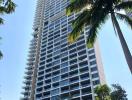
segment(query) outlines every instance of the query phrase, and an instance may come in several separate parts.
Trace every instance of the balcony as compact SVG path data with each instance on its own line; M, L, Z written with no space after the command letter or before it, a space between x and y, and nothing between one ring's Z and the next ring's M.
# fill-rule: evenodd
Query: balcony
M32 70L29 70L25 72L25 74L30 75L32 75L33 71L32 73Z

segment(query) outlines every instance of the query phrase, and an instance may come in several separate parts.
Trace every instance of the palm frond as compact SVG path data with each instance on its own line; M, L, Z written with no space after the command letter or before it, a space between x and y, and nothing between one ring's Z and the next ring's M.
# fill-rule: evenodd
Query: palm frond
M118 13L116 13L116 17L121 20L125 21L128 25L129 26L131 27L132 30L132 18L131 18L128 16L124 14Z
M87 46L88 48L92 48L96 40L97 36L97 34L102 25L104 24L108 17L108 13L106 8L105 10L104 8L100 10L99 9L97 13L98 13L98 17L94 20L93 18L92 20L91 27L89 31L89 34L87 38ZM92 16L95 16L97 14L94 15Z
M5 12L5 7L1 6L0 7L0 14L6 13Z
M113 3L116 5L122 2L122 0L112 0ZM111 0L107 0L110 1L112 1Z
M118 10L124 10L124 9L128 10L132 10L132 1L127 1L123 2L115 6L115 9Z
M14 12L16 7L16 4L10 0L8 0L5 5L5 9L6 7L5 11L7 14L10 13Z
M81 10L87 6L91 5L93 2L93 0L71 0L71 2L66 8L66 14L69 15L73 12L77 12Z
M94 4L90 10L91 12L91 22L93 22L94 23L96 19L97 21L99 17L98 17L102 12L102 8L103 10L105 9L101 7L103 6L103 4L102 0L96 0L94 3Z
M3 55L1 51L0 52L0 59L2 59Z
M74 20L72 24L73 28L72 32L68 35L68 40L71 44L72 43L77 40L81 33L83 29L84 25L88 23L90 16L90 12L87 10L84 11Z
M4 22L4 21L1 17L0 19L0 24L3 24Z
M72 27L74 28L83 21L85 21L85 23L90 24L90 23L89 19L91 15L91 11L89 10L85 10L73 21L72 22Z

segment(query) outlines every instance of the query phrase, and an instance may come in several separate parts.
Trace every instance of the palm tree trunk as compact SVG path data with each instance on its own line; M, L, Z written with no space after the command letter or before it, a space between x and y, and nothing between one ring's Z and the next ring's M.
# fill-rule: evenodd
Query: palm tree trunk
M132 57L129 49L126 42L122 32L120 28L119 24L116 18L114 13L111 13L111 17L115 25L117 32L117 33L119 37L119 39L121 43L125 57L128 65L132 75Z

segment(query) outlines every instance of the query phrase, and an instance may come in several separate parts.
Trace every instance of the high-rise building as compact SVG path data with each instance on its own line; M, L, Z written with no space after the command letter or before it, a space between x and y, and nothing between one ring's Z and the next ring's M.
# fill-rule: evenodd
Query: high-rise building
M86 41L88 34L89 27L87 25L84 29L84 31L79 38L75 43L71 44L68 43L67 38L68 33L70 33L72 29L71 24L73 20L77 17L79 13L77 14L73 14L69 16L66 16L65 11L66 6L70 3L70 0L38 0L34 24L33 29L34 29L33 38L31 41L31 44L29 54L28 65L27 69L24 83L25 83L24 90L25 91L21 93L25 96L23 96L22 100L94 100L95 98L94 89L97 85L105 83L105 79L103 70L103 66L101 60L98 43L97 41L94 47L95 48L88 49L86 46Z

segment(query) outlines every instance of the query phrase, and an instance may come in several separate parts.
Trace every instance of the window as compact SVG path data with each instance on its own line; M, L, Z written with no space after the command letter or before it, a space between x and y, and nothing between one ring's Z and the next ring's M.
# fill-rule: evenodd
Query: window
M80 40L82 41L78 41L77 44L78 46L84 44L85 42L85 40Z
M64 62L66 63L62 63L61 66L62 68L63 66L63 68L68 66L68 62Z
M60 49L60 46L58 46L54 48L54 51L56 51Z
M94 53L94 49L91 50L87 52L89 53L90 54Z
M47 58L53 57L52 56L52 54L47 54Z
M55 95L59 94L59 89L54 89L56 90L52 90L51 93L52 96Z
M54 40L55 43L60 41L60 38L57 38L55 39Z
M86 88L82 89L82 95L90 94L91 92L91 87ZM90 99L89 98L89 100L90 100Z
M80 45L82 46L77 47L78 52L79 51L87 48L86 47L85 45Z
M68 61L68 57L64 57L66 58L62 58L61 61L62 62Z
M97 85L101 83L100 82L99 80L95 80L94 82L93 80L93 85Z
M44 71L40 71L42 72L38 72L39 77L40 76L44 74Z
M76 52L76 48L71 50L68 52L71 54Z
M51 83L51 79L47 79L46 81L45 79L45 84L50 84Z
M69 49L75 48L76 46L75 42L73 45L72 43L69 47Z
M62 48L67 46L68 44L69 43L65 43L61 45Z
M53 65L56 65L60 63L60 60L57 60L53 62Z
M91 55L93 56L89 56L89 59L95 59L95 55Z
M53 72L52 76L56 76L60 74L60 71L57 71Z
M49 50L48 49L47 54L54 52L53 51L53 49Z
M96 64L96 60L95 60L91 62L90 61L90 65L95 65Z
M44 61L40 63L40 65L44 65L45 63L45 61Z
M71 77L72 76L78 75L78 70L73 70L75 71L72 71L69 73Z
M70 70L74 70L78 68L78 65L76 64L71 66L70 65Z
M82 67L88 66L88 62L86 61L79 63L79 66Z
M38 99L40 99L42 96L42 94L37 94L36 97Z
M68 32L69 34L72 30L72 26L70 24L68 27Z
M58 70L60 67L60 65L57 65L51 68L54 70Z
M58 42L53 45L56 46L60 45L60 42Z
M53 88L55 88L59 87L59 82L55 82L57 83L53 83L52 87L53 85Z
M60 54L60 50L54 52L54 56Z
M53 78L52 79L53 82L59 81L60 77L61 76L57 76Z
M98 73L94 73L96 74L92 74L92 78L97 78L98 77Z
M68 39L65 39L61 40L61 43L69 42L66 40Z
M65 73L68 72L68 67L61 69L61 73Z
M58 96L53 96L55 97L51 97L51 100L60 100L60 97Z
M61 79L65 79L68 78L68 73L61 75Z
M48 25L48 21L46 21L45 23L44 21L44 26Z
M76 58L77 57L77 53L73 53L75 54L72 54L68 57L71 59Z
M93 67L92 69L91 67L91 72L97 71L97 67Z
M70 83L75 83L79 81L79 77L74 77L70 79Z
M54 57L54 60L56 60L60 58L60 56L58 55Z
M77 63L77 59L74 59L69 61L70 65Z
M55 35L59 35L58 38L60 35L60 30L57 31L53 34ZM56 36L56 38L57 38L57 37Z
M67 30L67 28L63 28L62 31L63 32Z
M47 69L44 71L47 73L51 72L51 68Z
M64 86L69 84L69 80L67 79L60 82L61 87L62 86Z
M52 58L48 59L46 61L47 63L52 62Z

